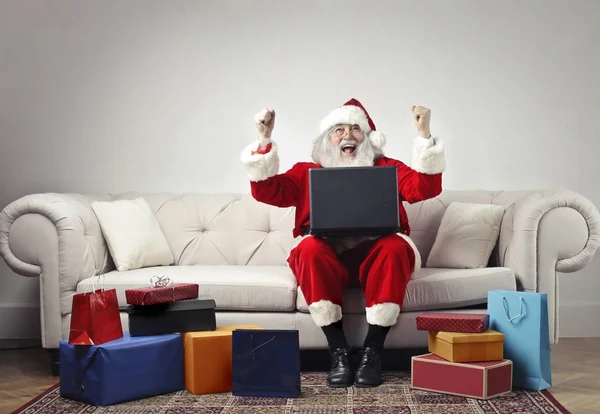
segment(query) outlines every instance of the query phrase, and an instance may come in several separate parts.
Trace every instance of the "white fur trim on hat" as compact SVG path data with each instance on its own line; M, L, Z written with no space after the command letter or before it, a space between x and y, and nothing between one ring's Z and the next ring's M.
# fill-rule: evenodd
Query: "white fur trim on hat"
M372 131L369 135L369 139L374 146L378 148L382 148L385 146L386 142L386 135L381 132L377 131Z
M358 125L365 133L369 134L371 131L367 117L362 109L353 105L346 105L336 109L329 113L320 123L320 129L321 133L338 124L343 124Z

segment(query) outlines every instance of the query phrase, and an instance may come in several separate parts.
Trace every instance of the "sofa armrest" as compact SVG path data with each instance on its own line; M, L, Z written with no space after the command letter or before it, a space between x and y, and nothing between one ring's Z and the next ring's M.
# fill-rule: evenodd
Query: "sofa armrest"
M0 254L11 270L20 275L32 277L40 276L42 342L44 347L57 347L62 333L61 316L71 312L72 297L80 280L93 276L96 271L108 271L113 265L97 219L91 207L91 202L102 197L90 197L78 194L57 194L49 193L27 195L11 203L0 212Z
M589 264L600 244L600 214L597 208L586 198L575 192L567 190L542 190L529 192L524 196L516 200L508 210L503 222L499 240L500 265L514 270L520 285L521 290L547 293L550 324L550 335L554 342L558 342L558 272L571 273L582 269Z

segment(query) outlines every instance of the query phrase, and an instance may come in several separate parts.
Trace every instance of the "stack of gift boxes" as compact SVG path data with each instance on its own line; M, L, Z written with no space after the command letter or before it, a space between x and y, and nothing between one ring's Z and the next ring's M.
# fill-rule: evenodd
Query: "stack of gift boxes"
M512 392L513 362L503 358L504 335L499 332L489 329L489 314L453 313L426 313L416 317L417 330L428 331L428 354L412 357L411 384L412 388L479 399L488 399Z
M193 394L204 394L230 392L238 396L279 397L295 398L300 395L299 339L297 330L266 330L255 324L220 326L216 324L215 303L213 299L199 297L199 285L186 283L170 284L153 283L152 287L126 290L126 298L130 332L121 332L120 337L100 344L82 345L66 340L60 341L60 396L100 407L186 390ZM283 383L282 377L289 379Z

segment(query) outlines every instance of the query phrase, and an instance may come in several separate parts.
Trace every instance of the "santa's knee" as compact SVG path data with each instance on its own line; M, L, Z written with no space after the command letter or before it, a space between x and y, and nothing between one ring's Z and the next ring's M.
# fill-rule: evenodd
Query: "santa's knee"
M372 253L375 260L381 263L386 263L390 261L404 269L406 263L408 266L407 272L412 273L420 270L421 265L421 261L419 253L415 245L408 237L397 234L393 234L382 237L378 240Z
M334 259L331 249L325 240L312 236L308 236L299 242L297 246L292 249L288 258L288 263L296 275L302 272L302 269L310 268L312 274L316 270L322 268L325 264Z
M377 247L378 253L384 255L395 256L401 255L405 256L409 256L413 255L413 250L409 243L405 239L400 236L396 234L393 234L382 237L378 240Z
M290 257L294 260L298 260L304 262L319 262L325 260L331 260L335 255L329 243L324 239L313 236L308 236L301 240L290 252Z
M313 236L309 236L302 239L294 249L298 255L309 256L313 254L328 248L328 243L324 239Z

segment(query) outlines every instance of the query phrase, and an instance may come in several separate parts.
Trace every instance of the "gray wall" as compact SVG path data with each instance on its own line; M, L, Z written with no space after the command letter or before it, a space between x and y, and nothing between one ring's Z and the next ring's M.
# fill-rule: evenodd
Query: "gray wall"
M521 189L562 186L579 191L600 206L598 155L600 151L599 39L600 1L373 1L157 1L3 0L0 4L0 206L34 192L205 191L249 191L239 156L240 149L254 138L253 114L267 105L277 109L276 138L281 146L282 170L309 156L311 140L323 115L353 96L363 101L379 129L388 134L388 153L408 162L414 130L410 115L411 104L424 104L432 109L432 131L446 139L449 168L443 184L448 189ZM597 319L600 309L600 260L580 273L560 276L561 330L562 335L600 335ZM0 266L0 339L39 337L38 281L14 275L2 262Z

